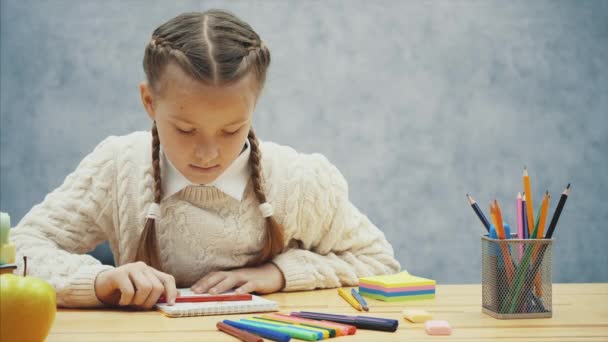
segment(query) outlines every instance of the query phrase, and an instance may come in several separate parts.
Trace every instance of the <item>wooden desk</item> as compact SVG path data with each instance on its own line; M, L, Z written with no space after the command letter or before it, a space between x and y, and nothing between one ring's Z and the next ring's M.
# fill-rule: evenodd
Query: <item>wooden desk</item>
M479 285L438 285L436 299L430 300L392 303L370 300L370 315L400 319L400 325L397 333L389 333L364 330L358 330L355 336L341 337L336 341L401 341L434 340L482 341L496 338L502 341L608 341L608 284L558 284L553 286L553 318L521 320L498 320L481 313L481 293ZM214 316L181 318L168 318L155 311L141 312L129 312L113 310L72 310L60 309L47 341L112 341L238 341L232 337L219 332L215 328L215 322L228 317L234 319L253 315ZM350 314L358 314L334 290L328 290L294 293L280 293L266 296L278 302L282 311L287 312L300 310ZM435 319L445 319L451 323L454 330L452 336L426 336L423 325L408 323L400 316L404 306L421 308L431 312Z

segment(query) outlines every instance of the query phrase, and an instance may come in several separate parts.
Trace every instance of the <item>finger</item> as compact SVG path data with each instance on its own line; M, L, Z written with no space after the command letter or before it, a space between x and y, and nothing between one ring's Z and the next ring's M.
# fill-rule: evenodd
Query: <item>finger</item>
M133 305L141 306L145 301L149 295L152 288L152 284L145 274L140 270L129 272L129 276L134 285L135 289L135 295L131 303Z
M196 293L206 293L209 289L225 279L227 275L225 272L216 272L207 275L199 280L193 287L192 290Z
M175 298L179 297L179 292L176 286L175 279L172 275L158 271L153 269L153 272L163 285L164 289L164 295L168 304L172 306L175 302Z
M135 293L135 289L127 273L121 272L117 272L114 278L114 282L115 286L119 289L120 293L120 299L118 304L121 306L125 306L129 305L132 301L133 297Z
M242 294L249 293L253 292L257 290L256 287L255 283L251 281L247 282L234 291L238 294Z
M234 274L231 274L228 276L223 280L214 286L210 288L209 293L212 294L216 294L225 292L234 288L240 285L240 281L238 277Z
M165 289L163 284L160 280L152 270L148 270L144 272L151 284L151 290L148 296L142 306L143 308L148 309L152 308L155 305L159 298L163 293Z

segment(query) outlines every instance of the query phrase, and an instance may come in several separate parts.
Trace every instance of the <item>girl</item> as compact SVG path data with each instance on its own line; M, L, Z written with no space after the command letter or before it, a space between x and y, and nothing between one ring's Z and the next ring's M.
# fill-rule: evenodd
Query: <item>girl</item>
M29 274L48 280L57 290L58 305L66 307L86 307L113 305L151 308L163 294L172 304L178 294L176 288L187 287L198 293L219 293L227 291L268 293L356 285L359 277L398 272L400 266L383 234L349 202L347 184L340 172L320 154L306 155L270 142L260 143L251 126L253 112L264 83L270 60L269 50L249 25L227 12L213 10L202 13L187 13L170 20L156 29L145 49L143 65L148 80L140 85L141 102L153 122L151 132L138 132L122 137L109 137L99 144L64 182L26 215L11 234L19 254L28 256ZM104 265L85 253L104 240L109 240L117 267Z

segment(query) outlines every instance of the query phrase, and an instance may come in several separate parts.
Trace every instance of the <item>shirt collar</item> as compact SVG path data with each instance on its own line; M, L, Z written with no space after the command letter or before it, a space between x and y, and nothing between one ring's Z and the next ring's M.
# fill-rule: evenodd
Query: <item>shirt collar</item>
M250 177L250 171L248 166L248 162L251 149L248 139L245 140L245 148L241 153L223 173L213 182L203 186L213 186L227 195L241 202L246 187ZM163 191L163 200L175 194L190 185L198 186L202 184L191 183L187 178L180 173L165 155L161 146L160 154L161 162L161 179Z

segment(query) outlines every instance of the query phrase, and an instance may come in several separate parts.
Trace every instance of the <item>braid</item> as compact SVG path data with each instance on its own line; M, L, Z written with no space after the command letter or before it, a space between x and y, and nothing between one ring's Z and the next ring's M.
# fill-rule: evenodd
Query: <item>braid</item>
M161 266L159 258L158 244L156 234L155 223L155 219L151 218L147 218L139 243L137 252L136 259L144 262L150 266L159 270ZM160 157L159 159L160 142L155 121L152 128L152 159L154 182L154 203L160 204L162 192L160 169Z
M170 60L174 61L185 71L195 78L200 78L202 75L197 74L192 62L184 52L178 48L174 47L170 41L159 36L153 36L148 45L145 52L147 56L150 60L160 64L165 64ZM156 79L160 78L160 75L155 75ZM162 72L162 69L157 71Z
M284 241L283 228L272 216L266 218L265 244L261 252L255 260L251 263L252 265L259 264L266 262L273 258L281 252ZM256 197L260 203L266 203L266 196L264 192L261 162L261 152L259 147L259 143L254 133L253 128L249 132L248 137L251 148L250 158L249 158L253 188Z
M152 144L152 152L153 174L155 183L154 185L155 189L154 194L154 201L159 204L161 200L161 196L162 188L161 184L160 165L160 157L159 159L160 151L160 141L156 124L156 122L153 123L152 132L153 139Z
M264 43L258 39L249 44L245 49L245 53L242 60L237 73L245 74L248 70L252 70L261 84L264 84L266 71L270 63L270 52Z
M161 25L153 31L151 40L146 46L143 63L144 70L148 81L156 91L160 91L162 87L162 78L165 68L169 63L173 62L180 66L183 71L195 80L200 81L206 84L219 86L231 84L242 79L252 71L258 83L258 91L262 90L266 77L266 73L270 63L270 52L261 39L251 26L231 13L219 10L210 10L205 12L195 12L185 13L174 18Z

